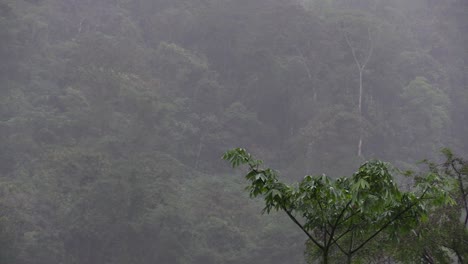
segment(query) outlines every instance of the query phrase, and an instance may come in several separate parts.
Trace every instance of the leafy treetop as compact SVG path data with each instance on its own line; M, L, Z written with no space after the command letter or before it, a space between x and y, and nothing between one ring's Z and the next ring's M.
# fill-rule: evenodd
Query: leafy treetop
M251 197L263 196L265 203L264 212L268 213L272 210L285 211L292 221L306 234L308 238L322 254L323 262L327 263L330 250L336 247L351 261L352 256L383 231L395 237L399 232L411 230L427 217L429 207L435 205L449 204L454 203L446 190L447 183L439 173L431 172L419 178L414 191L403 191L395 184L392 174L397 171L387 163L377 160L365 162L352 177L342 177L335 180L325 175L317 176L305 176L303 180L296 184L288 185L278 180L278 172L269 168L261 169L262 161L254 159L245 149L237 148L226 152L223 157L234 167L248 164L249 170L245 177L250 183L247 188Z

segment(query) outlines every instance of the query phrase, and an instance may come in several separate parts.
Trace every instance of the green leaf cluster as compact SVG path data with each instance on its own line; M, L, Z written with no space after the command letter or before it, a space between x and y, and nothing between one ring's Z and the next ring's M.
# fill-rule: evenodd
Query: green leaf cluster
M317 176L305 176L302 181L294 185L287 185L279 180L277 172L269 168L260 168L262 162L253 158L245 149L237 148L226 152L223 157L234 167L247 165L249 170L245 177L249 183L247 189L252 197L262 197L265 204L263 211L269 214L271 210L284 211L297 226L301 228L308 238L323 254L323 261L327 261L329 252L336 248L350 260L356 253L367 245L371 240L384 233L396 238L401 233L412 229L428 219L429 207L454 204L453 200L446 191L448 182L438 174L431 172L419 178L413 191L401 191L394 180L393 174L399 172L387 163L377 160L365 162L351 177L333 179L325 175Z

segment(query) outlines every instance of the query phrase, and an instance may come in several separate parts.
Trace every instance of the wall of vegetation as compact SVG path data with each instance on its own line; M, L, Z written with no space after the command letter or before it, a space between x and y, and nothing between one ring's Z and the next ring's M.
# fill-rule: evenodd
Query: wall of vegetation
M294 181L306 174L350 175L364 160L374 158L390 161L403 168L413 168L416 161L426 158L435 159L441 147L448 146L461 155L468 155L468 4L462 0L310 0L301 2L274 0L1 0L0 9L0 263L71 263L105 264L149 263L304 263L305 239L284 216L268 217L260 215L261 205L249 202L243 190L244 183L240 177L229 176L228 167L220 158L226 149L238 146L246 147Z

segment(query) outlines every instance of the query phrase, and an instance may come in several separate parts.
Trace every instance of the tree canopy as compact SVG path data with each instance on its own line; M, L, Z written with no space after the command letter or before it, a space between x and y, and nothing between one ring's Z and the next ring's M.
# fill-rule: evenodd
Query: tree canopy
M422 170L419 159L438 160L438 151L443 145L453 149L454 157L468 157L467 19L468 4L463 0L114 0L0 0L0 263L23 264L77 263L98 264L202 263L259 264L304 263L303 251L315 253L319 247L306 243L288 216L266 217L256 214L263 206L259 201L246 203L243 182L231 172L219 158L226 149L244 146L282 172L280 182L294 182L307 173L351 176L365 160L385 160L402 169ZM415 262L425 255L440 263L455 257L454 249L466 257L464 228L454 223L462 210L461 195L451 190L457 206L444 206L432 213L395 247L385 235L379 235L352 255L357 262L362 256L390 256L395 260ZM331 186L336 190L323 196L338 201L335 210L346 208L343 215L354 212L346 205L354 186L367 198L370 181L354 176L338 184L335 178L312 177L303 183L303 189L314 184ZM371 236L371 232L356 236L349 251L351 231L335 242L328 236L319 245L330 244L331 258L345 255L341 251L351 252ZM367 171L378 166L407 192L414 178L403 177L386 165L370 162ZM438 165L436 175L450 174L452 179L465 178L462 162L454 159L455 169ZM411 189L406 202L414 201L425 189ZM389 196L402 206L407 204L391 191ZM335 230L334 237L346 230L348 221ZM398 227L396 221L379 234L387 233ZM427 226L438 227L432 234ZM324 220L331 211L315 220ZM369 198L368 208L376 206ZM412 207L418 217L424 215Z
M322 253L322 263L327 263L332 250L336 246L346 257L349 264L354 255L382 232L386 232L394 237L419 225L421 221L427 220L430 207L436 205L453 204L454 202L450 196L448 183L437 173L431 172L420 178L413 191L401 191L397 185L392 174L396 172L390 165L377 160L364 163L352 177L332 179L325 175L319 176L306 176L297 185L288 185L278 180L277 172L269 168L261 169L262 161L254 159L245 149L238 148L226 152L222 158L231 163L234 168L243 165L248 165L248 171L245 177L249 182L247 189L252 197L262 196L265 204L263 211L269 214L271 210L283 210L295 224L306 234L308 239Z

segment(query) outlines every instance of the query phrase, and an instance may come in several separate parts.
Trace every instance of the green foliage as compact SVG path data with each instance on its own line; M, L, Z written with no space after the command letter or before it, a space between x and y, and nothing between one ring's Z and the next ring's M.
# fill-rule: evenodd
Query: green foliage
M349 175L364 159L354 154L360 127L364 140L363 157L384 159L396 164L410 164L422 158L432 158L439 146L448 145L464 156L468 145L466 66L466 4L460 1L354 0L301 1L261 0L121 0L117 1L3 0L0 4L0 190L0 263L30 263L302 263L302 242L287 217L267 218L254 213L264 208L266 212L282 211L281 205L294 206L300 221L308 209L328 204L331 209L315 215L306 214L312 222L303 229L322 235L326 229L313 227L326 219L336 219L349 200L361 210L349 208L342 214L355 212L365 219L337 242L344 250L353 241L364 242L378 225L418 198L427 186L425 197L437 198L428 181L438 182L439 169L431 179L423 177L413 195L398 195L388 178L397 174L384 163L369 162L348 180L311 176L294 185L282 184L278 171L262 169L262 164L246 154L235 161L238 166L248 159L256 170L249 178L254 183L249 190L253 196L268 197L268 204L245 203L238 178L219 176L228 171L218 157L226 149L236 145L246 146L291 177L284 181L293 181L298 174L327 171L334 175ZM453 244L463 255L464 232L450 221L460 216L460 191L450 191L459 205L430 213L420 236L407 239L416 245L400 251L406 255L419 257L423 244L429 251L440 252L439 244ZM346 29L359 57L365 53L370 30L374 47L371 61L363 73L365 89L362 116L356 112L357 77L353 57L343 36ZM337 243L329 241L331 262L345 262ZM414 224L406 221L389 224L385 231L407 229ZM415 206L404 214L424 217L423 212L432 208ZM355 254L357 259L379 247L369 243ZM334 232L339 235L351 226L352 217ZM437 227L437 238L425 239L432 225ZM390 236L380 235L372 239L390 245ZM457 160L454 167L464 176L466 168ZM390 208L395 209L378 217L371 213ZM454 180L459 178L453 169L446 171ZM333 187L322 192L307 192L328 187ZM379 256L388 257L391 253L379 251ZM436 242L429 247L422 239ZM362 233L363 227L375 228ZM399 182L413 179L400 177Z
M455 203L446 191L446 182L436 173L430 173L419 179L414 191L410 192L400 191L395 182L391 173L393 169L386 163L379 161L365 162L351 178L340 178L333 180L325 175L319 176L306 176L296 185L288 185L278 180L277 172L268 168L264 169L260 168L262 161L254 159L245 149L237 148L227 151L223 156L234 168L243 165L247 165L249 170L245 177L249 182L247 189L252 197L262 197L265 204L263 212L269 213L273 210L286 212L293 222L299 226L313 244L322 252L324 264L328 261L329 251L334 247L338 247L340 251L350 259L370 241L384 231L392 236L396 236L415 227L427 218L428 206L437 206Z

